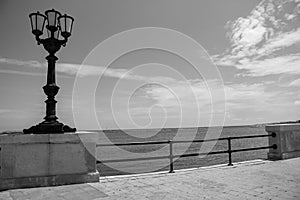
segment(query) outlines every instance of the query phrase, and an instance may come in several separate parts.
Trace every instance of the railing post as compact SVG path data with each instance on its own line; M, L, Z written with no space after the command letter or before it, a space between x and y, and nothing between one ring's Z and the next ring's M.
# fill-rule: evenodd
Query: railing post
M170 151L169 158L170 161L169 166L169 173L174 173L173 162L173 141L171 140L167 141L169 142L169 153Z
M231 142L231 137L229 137L227 138L228 144L228 151L229 161L228 166L233 166L232 161L232 157Z
M0 146L0 177L2 177L2 163L1 160L2 162L2 157L1 152L2 148Z

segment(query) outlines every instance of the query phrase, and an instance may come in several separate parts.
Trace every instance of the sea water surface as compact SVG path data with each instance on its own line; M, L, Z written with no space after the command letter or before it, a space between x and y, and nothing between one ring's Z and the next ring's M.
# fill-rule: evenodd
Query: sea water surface
M110 143L115 144L120 143L154 141L181 140L192 140L203 139L209 137L207 132L208 128L201 128L184 128L142 129L120 130L115 130L93 131L99 133L99 137L97 143L101 144ZM169 144L156 144L152 145L124 146L101 147L97 147L96 157L100 161L115 159L140 158L169 155ZM157 171L169 171L169 159L160 159L158 160L149 160L122 162L106 163L101 163L96 166L102 176L113 175L119 175L139 173L145 173ZM174 159L174 170L179 169L183 169L199 167L219 164L228 163L228 154L219 154L217 155L212 155L189 157ZM227 150L228 147L226 139L225 141L212 142L208 143L187 143L173 144L173 155L181 155L184 153L197 153L206 151L204 144L206 145L210 151ZM234 127L223 127L221 135L211 132L210 138L220 137L237 136L254 135L267 134L264 127L250 126L236 126ZM249 148L253 147L268 146L268 137L258 138L236 140L232 140L232 149ZM255 151L241 152L233 153L232 158L233 162L243 161L257 159L266 159L268 150L257 150ZM209 147L214 147L210 150Z

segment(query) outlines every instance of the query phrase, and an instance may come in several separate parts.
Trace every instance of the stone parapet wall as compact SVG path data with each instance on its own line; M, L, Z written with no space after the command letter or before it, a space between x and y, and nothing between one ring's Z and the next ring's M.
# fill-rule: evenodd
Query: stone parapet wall
M14 135L0 135L0 190L6 189L28 187L59 185L74 183L92 182L99 181L99 173L97 172L95 155L97 134L95 133L72 133L68 134L60 134Z
M300 157L300 126L299 122L294 124L280 124L270 125L266 126L266 130L269 134L274 133L276 134L276 137L269 137L269 143L270 145L275 144L277 145L277 149L270 149L268 155L268 159L273 160L278 160L291 158Z

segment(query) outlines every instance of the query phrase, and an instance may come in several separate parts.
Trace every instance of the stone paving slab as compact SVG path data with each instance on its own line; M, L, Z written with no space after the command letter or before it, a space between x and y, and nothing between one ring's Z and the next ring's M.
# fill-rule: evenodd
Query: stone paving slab
M219 200L234 199L283 200L300 200L300 158L279 161L256 161L246 162L229 167L224 165L222 166L203 168L192 170L177 171L174 174L162 173L128 176L100 177L100 183L93 183L51 187L11 190L0 192L0 200L23 200L27 199L68 200L94 200L129 199L127 200L142 199L152 200L163 199L169 200L180 199L210 199Z

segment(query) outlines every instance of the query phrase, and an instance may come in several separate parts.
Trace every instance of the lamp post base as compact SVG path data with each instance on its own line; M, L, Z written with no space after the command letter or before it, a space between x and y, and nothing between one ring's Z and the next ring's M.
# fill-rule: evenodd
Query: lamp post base
M33 126L28 129L24 129L23 132L25 134L32 134L30 133L37 134L46 134L53 133L62 134L65 132L75 132L76 130L76 128L72 128L67 125L65 125L62 123L56 121L54 122L49 122L45 121L43 122L42 122L37 125Z

